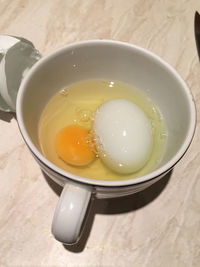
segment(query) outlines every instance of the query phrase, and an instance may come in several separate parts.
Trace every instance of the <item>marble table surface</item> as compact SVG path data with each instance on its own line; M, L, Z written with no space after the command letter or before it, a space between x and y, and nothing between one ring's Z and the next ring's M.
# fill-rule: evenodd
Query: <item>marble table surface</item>
M125 198L106 200L96 200L83 236L79 243L73 246L64 246L55 240L51 233L51 222L61 189L47 177L41 171L28 150L20 134L15 117L11 114L0 112L0 266L44 267L63 266L76 267L119 266L132 267L171 267L178 266L183 267L200 266L200 123L198 118L196 133L192 145L182 160L167 177L144 191ZM158 55L172 65L180 74L190 87L195 99L198 113L200 109L200 64L198 60L194 36L194 15L196 10L200 12L199 0L125 0L43 0L0 0L0 34L7 34L25 37L34 43L41 53L45 55L66 44L81 40L101 38L112 39L130 42L148 49Z

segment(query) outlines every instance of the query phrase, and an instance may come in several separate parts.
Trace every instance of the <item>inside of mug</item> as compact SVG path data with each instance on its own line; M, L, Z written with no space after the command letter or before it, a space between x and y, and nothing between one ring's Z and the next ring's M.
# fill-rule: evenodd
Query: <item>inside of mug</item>
M40 150L38 139L38 125L41 114L45 106L48 102L59 90L68 85L82 80L95 79L103 79L116 80L127 83L143 91L155 104L160 110L166 123L168 131L168 137L165 154L159 166L166 164L179 150L184 142L189 130L191 117L191 111L190 104L188 100L190 96L185 88L185 84L171 67L170 67L157 57L143 50L133 46L112 42L98 42L89 42L72 45L58 51L50 56L43 59L33 68L21 88L23 91L21 102L22 114L26 130L35 146Z

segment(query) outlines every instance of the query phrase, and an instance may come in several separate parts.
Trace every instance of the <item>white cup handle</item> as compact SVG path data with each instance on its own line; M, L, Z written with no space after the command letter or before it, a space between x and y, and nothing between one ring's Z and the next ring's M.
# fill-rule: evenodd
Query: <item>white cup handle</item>
M59 241L65 244L72 244L77 242L80 235L81 228L84 218L85 218L88 205L91 198L91 188L88 186L83 186L72 183L66 183L64 187L62 192L54 214L52 226L52 232L55 238Z

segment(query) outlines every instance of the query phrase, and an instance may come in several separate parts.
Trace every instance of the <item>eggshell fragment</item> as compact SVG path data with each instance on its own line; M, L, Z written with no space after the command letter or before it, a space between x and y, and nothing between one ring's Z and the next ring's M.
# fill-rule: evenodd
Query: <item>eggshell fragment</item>
M20 86L22 80L28 71L32 66L36 62L41 58L40 54L35 48L33 44L29 41L23 38L10 36L6 35L0 35L0 110L7 111L15 111L16 107L16 103L17 93Z

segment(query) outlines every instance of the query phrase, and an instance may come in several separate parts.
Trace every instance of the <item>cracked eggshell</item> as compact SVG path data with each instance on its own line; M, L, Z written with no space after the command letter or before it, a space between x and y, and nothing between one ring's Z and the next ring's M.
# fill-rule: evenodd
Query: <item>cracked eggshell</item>
M0 110L7 111L15 111L16 107L16 103L17 93L20 86L22 80L34 63L35 63L42 57L38 50L36 50L33 44L29 41L23 38L5 35L0 35Z

